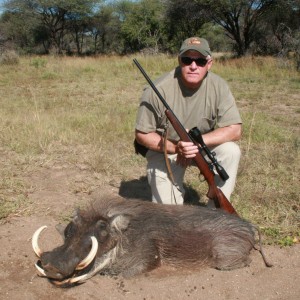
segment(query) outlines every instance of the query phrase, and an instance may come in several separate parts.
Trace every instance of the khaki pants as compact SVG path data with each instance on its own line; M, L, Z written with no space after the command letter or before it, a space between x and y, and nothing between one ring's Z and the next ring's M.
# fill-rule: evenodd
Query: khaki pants
M183 181L186 168L184 168L176 164L176 160L177 154L169 155L168 154L172 171L176 186L173 185L168 176L166 165L163 152L161 153L149 150L146 156L148 162L147 167L147 174L148 180L152 193L152 201L157 203L170 204L183 204L184 200L184 194ZM229 201L235 185L238 167L241 154L239 146L233 142L228 142L211 149L210 150L216 153L216 158L218 162L225 170L229 174L229 179L224 182L216 173L215 180L216 184L222 191Z

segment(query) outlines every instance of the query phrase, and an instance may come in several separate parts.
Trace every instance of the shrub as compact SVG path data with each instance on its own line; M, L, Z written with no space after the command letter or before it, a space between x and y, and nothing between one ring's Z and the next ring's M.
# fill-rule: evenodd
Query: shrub
M17 53L15 51L11 50L12 51L6 51L1 54L0 58L0 62L1 64L10 65L15 65L19 64L19 57Z

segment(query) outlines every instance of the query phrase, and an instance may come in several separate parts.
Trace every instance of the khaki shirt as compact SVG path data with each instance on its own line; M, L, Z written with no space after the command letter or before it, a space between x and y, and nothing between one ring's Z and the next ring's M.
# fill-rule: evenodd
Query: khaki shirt
M219 127L223 127L235 124L242 123L242 121L233 96L227 83L220 77L212 72L208 72L201 85L197 90L189 90L181 83L180 74L180 69L178 66L176 69L159 78L155 83L156 87L168 104L178 119L187 130L197 126L203 135ZM147 133L155 131L161 134L167 121L165 114L165 108L163 104L151 87L146 87L142 95L140 104L137 115L136 124L136 129L142 132ZM178 140L180 139L170 123L169 128L169 134L168 139Z

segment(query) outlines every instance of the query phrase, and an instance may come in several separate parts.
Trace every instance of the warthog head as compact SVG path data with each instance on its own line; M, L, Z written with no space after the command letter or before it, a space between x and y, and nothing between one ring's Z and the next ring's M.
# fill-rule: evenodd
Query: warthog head
M77 211L76 215L70 223L65 228L63 232L64 244L49 252L43 252L38 244L38 240L41 233L48 226L43 226L36 231L32 238L32 244L34 251L39 258L36 267L40 276L45 276L54 284L63 287L71 286L76 283L81 283L91 277L101 269L101 264L107 264L105 254L116 246L117 238L114 238L116 229L109 226L121 220L117 218L112 218L108 220L104 218L94 217L90 214L86 215L84 211ZM102 257L95 265L97 258Z

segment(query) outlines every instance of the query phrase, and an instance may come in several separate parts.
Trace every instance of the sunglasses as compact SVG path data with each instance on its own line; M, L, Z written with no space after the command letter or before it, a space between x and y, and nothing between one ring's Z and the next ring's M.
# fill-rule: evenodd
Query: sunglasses
M204 58L197 58L185 57L181 57L181 62L185 65L191 65L193 61L195 62L197 66L203 67L207 64L207 60Z

